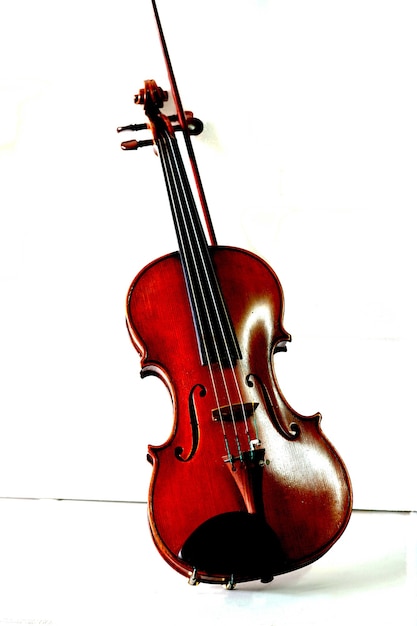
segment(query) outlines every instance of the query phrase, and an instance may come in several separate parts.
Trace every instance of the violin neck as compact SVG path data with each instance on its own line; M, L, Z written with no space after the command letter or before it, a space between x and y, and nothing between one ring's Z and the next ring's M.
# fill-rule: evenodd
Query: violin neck
M232 366L241 355L234 330L218 283L208 244L204 232L176 138L166 130L156 141L161 161L179 248L180 256L195 327L202 365L210 363L220 363Z

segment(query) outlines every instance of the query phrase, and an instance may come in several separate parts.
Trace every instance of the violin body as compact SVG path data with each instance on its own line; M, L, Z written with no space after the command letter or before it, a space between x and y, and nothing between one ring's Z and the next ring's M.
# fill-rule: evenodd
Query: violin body
M173 401L173 428L168 440L160 446L149 446L148 458L153 464L148 507L150 528L157 549L168 563L192 582L226 583L233 587L236 582L254 580L270 581L274 576L309 564L325 553L340 536L348 523L352 504L349 478L343 462L320 429L320 413L305 418L295 412L282 396L274 371L273 357L291 338L283 326L283 293L277 276L263 260L247 251L230 247L210 246L209 253L241 353L233 362L204 364L198 349L194 319L179 253L162 257L145 267L132 282L127 299L127 325L133 344L141 356L142 376L157 375L166 385ZM147 418L153 418L151 408Z
M131 125L117 130L150 128L154 140L122 142L127 151L151 143L160 159L179 250L150 263L136 277L128 290L126 316L129 335L141 357L142 377L155 374L169 389L173 405L173 428L165 444L148 446L148 459L153 465L148 504L148 517L153 540L162 557L192 584L201 582L226 584L231 590L238 582L257 580L268 583L274 576L305 566L323 555L342 534L350 517L352 502L350 480L342 460L320 429L321 414L305 417L293 411L282 394L274 371L273 354L284 349L291 338L283 326L284 299L279 279L265 261L245 250L217 245L190 139L192 132L201 132L203 125L190 114L187 118L181 104L154 0L152 0L177 114L169 117L160 112L169 95L150 79L134 98L143 106L149 121L146 125ZM190 161L201 205L198 209L174 131L181 130ZM206 230L200 218L200 209L205 219Z

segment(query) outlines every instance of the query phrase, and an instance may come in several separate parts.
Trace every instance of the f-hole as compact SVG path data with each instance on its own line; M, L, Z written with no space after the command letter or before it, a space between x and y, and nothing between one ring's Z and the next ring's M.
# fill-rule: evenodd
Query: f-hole
M186 457L183 456L184 448L178 445L175 449L175 456L179 461L186 462L190 461L194 456L198 446L200 433L196 408L195 403L195 394L197 389L199 389L199 396L203 398L206 394L206 388L200 384L196 384L190 391L188 404L189 406L189 411L191 430L192 443L190 451Z

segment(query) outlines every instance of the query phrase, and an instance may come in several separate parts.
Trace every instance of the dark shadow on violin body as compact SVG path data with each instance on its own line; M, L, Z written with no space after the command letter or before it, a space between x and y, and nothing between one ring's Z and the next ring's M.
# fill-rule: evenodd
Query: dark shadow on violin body
M218 515L208 520L197 528L185 542L179 555L181 559L188 563L193 570L203 571L209 574L222 572L225 578L231 578L243 580L250 578L256 578L264 582L270 582L275 573L286 569L287 560L277 536L261 515L238 511Z

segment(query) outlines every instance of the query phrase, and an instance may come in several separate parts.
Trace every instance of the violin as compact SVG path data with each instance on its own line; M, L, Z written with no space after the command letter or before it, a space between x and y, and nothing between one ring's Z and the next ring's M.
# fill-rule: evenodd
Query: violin
M321 413L306 417L294 411L281 393L273 365L273 354L285 350L291 336L283 327L284 296L278 276L264 260L246 250L216 243L189 135L200 133L204 125L182 108L156 5L152 2L178 115L168 117L161 111L168 95L152 80L147 80L134 101L142 105L149 121L146 125L119 127L118 131L148 127L152 132L152 141L123 141L125 151L153 143L160 158L179 250L151 262L136 275L128 291L126 307L127 328L132 341L141 358L141 377L156 375L168 387L173 405L173 428L165 444L148 446L148 459L153 466L148 502L148 519L155 546L167 563L194 585L200 582L222 584L231 590L240 582L259 580L265 583L282 574L310 564L327 552L347 527L352 507L352 490L346 466L320 428ZM201 206L198 210L175 131L181 130L191 160ZM206 219L207 239L200 215L201 209Z

